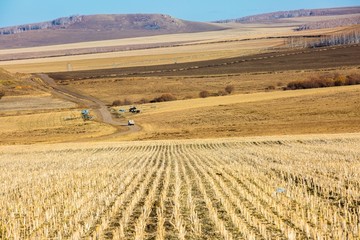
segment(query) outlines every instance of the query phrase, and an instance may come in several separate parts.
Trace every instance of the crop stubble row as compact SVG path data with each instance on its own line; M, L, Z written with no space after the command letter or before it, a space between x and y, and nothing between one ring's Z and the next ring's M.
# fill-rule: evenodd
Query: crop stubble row
M318 239L357 239L360 235L359 208L360 194L360 154L359 139L313 140L301 141L227 141L183 142L123 143L85 148L46 149L21 153L0 151L0 167L7 170L0 173L0 239L37 239L41 238L72 239L88 238L97 239L297 239L301 238Z

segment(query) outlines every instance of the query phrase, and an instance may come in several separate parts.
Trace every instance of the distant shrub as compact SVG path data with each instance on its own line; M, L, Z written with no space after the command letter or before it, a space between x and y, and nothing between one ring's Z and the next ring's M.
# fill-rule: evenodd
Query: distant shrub
M114 100L112 104L112 106L119 106L123 105L121 100Z
M335 74L330 75L332 74L323 75L318 77L314 77L308 80L302 81L295 81L288 83L284 90L292 90L301 89L318 88L329 87L338 86L351 85L360 84L360 75L358 74L354 74L347 76L341 75L337 73Z
M335 73L333 78L334 82L334 85L337 86L341 86L345 85L346 80L346 76L342 75L338 73Z
M122 102L122 100L114 100L112 104L112 106L116 106L127 105L131 105L133 102L130 100L125 98Z
M0 100L4 95L5 97L5 92L4 91L0 91Z
M148 100L149 99L143 98L139 100L138 103L143 104L151 102Z
M271 85L265 88L266 91L274 90L277 88L275 86Z
M125 98L123 102L125 106L126 105L130 105L133 104L133 101L129 99Z
M183 98L184 100L191 99L194 97L190 95L188 95Z
M225 96L229 94L227 92L223 90L219 90L217 94L217 96Z
M202 91L199 93L199 97L204 98L206 98L210 96L210 93L209 92L205 90L206 91Z
M152 102L150 103L159 102L164 102L177 100L177 98L173 95L171 93L167 93L162 95L159 97L155 98L149 102Z
M352 74L348 76L347 76L345 81L345 85L355 85L360 84L360 74Z
M225 87L225 91L229 94L232 94L230 93L234 92L235 88L233 85L229 85Z

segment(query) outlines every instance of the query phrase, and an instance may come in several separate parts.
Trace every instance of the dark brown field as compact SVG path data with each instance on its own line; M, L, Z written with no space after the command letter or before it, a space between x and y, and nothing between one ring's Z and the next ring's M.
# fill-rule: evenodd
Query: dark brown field
M323 69L336 68L348 66L356 66L360 64L360 45L357 45L311 49L294 50L290 51L269 53L250 56L197 62L176 64L123 68L105 69L99 70L81 71L50 73L49 75L56 80L76 80L111 77L137 77L160 76L188 76L233 74L246 73L263 72L267 73L294 70Z

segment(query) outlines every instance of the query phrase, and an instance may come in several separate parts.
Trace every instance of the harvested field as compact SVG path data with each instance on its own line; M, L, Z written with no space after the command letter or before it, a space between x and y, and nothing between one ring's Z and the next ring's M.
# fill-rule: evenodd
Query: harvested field
M0 141L0 145L9 144L29 144L38 143L63 142L83 140L111 134L116 130L115 128L105 124L93 121L89 122L84 122L80 116L80 110L61 110L57 111L53 109L52 111L34 113L33 111L28 114L28 111L20 112L5 112L4 115L0 117L0 132L1 136Z
M54 98L48 94L44 94L42 95L30 95L20 96L4 97L0 102L0 116L6 112L23 111L36 111L41 110L58 109L75 108L77 104L59 99Z
M356 66L352 67L343 67L331 69L314 70L300 71L302 70L276 72L270 73L252 73L230 74L203 76L185 76L143 77L110 77L94 79L74 80L63 80L57 81L57 84L67 87L87 95L95 96L110 105L115 100L121 100L128 99L133 102L137 102L143 99L150 101L164 93L172 93L178 100L183 99L198 98L200 92L205 90L214 95L224 92L224 88L228 85L232 85L235 89L233 94L245 93L264 92L270 86L273 90L281 90L290 82L308 80L326 74L339 74L343 75L360 74L360 70Z
M199 33L176 34L159 36L124 39L78 43L38 47L0 50L0 59L4 60L7 59L14 61L1 61L0 65L8 70L12 72L25 72L29 73L40 72L50 72L69 71L68 64L71 64L71 69L76 70L109 69L119 67L149 66L166 64L203 61L222 58L229 58L268 52L272 49L284 48L289 47L285 43L287 38L291 36L304 36L307 38L311 38L321 35L343 30L345 28L338 28L314 31L294 32L293 28L299 25L292 23L282 23L273 25L263 24L226 24L224 25L228 30ZM23 58L25 60L14 60Z
M349 46L332 47L315 49L306 49L282 52L270 53L242 57L221 59L197 62L173 64L167 65L147 66L128 68L117 68L109 69L51 73L50 76L56 80L77 79L85 79L111 77L131 77L154 76L199 76L243 73L256 72L271 72L293 70L301 70L314 69L331 68L345 66L360 66L360 45L351 45Z
M40 72L51 72L68 71L68 64L71 64L73 70L111 69L117 67L151 66L155 65L203 61L211 59L227 58L232 57L256 54L260 52L268 52L267 48L282 46L285 40L276 38L277 39L265 39L246 41L236 41L188 45L165 48L160 48L115 52L69 56L8 61L1 61L0 65L12 72L25 72L29 73Z
M119 52L132 50L147 49L151 49L155 48L156 49L172 47L177 46L184 44L184 42L173 42L169 43L146 44L118 46L105 47L101 47L101 49L97 48L82 48L78 49L58 50L49 51L31 52L26 52L28 51L17 53L2 54L0 49L0 61L18 60L27 59L33 59L50 57L69 56L75 55L92 54L112 52Z
M339 87L291 91L266 92L249 94L242 94L218 97L203 98L163 103L147 104L141 106L142 113L132 118L144 127L138 134L131 136L131 139L178 139L253 136L284 135L318 133L324 134L331 133L341 133L360 132L360 86Z
M359 239L360 157L360 135L356 134L339 136L277 137L258 139L208 140L135 142L64 145L42 145L32 147L0 147L0 167L8 170L0 172L0 237L8 239L17 238L47 239L54 238L141 239L327 239Z

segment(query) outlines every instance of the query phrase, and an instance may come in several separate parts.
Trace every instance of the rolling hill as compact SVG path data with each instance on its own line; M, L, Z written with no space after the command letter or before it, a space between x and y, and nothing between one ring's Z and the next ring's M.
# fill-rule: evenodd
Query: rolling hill
M38 84L35 80L35 79L31 77L32 76L28 74L16 73L11 73L1 68L0 69L0 93L4 93L6 97L7 96L26 95L40 92Z
M271 23L275 22L280 19L285 19L299 17L325 16L341 15L358 14L360 13L360 6L354 7L333 8L319 9L305 9L286 11L281 11L261 14L248 16L234 19L221 20L215 22L217 23L227 23L231 22L242 23Z
M0 29L0 49L41 46L81 42L104 40L138 37L180 33L185 33L209 31L215 31L224 29L225 28L209 23L192 22L174 18L168 15L158 14L121 14L119 15L100 15L74 16L56 19L51 21L3 28Z

